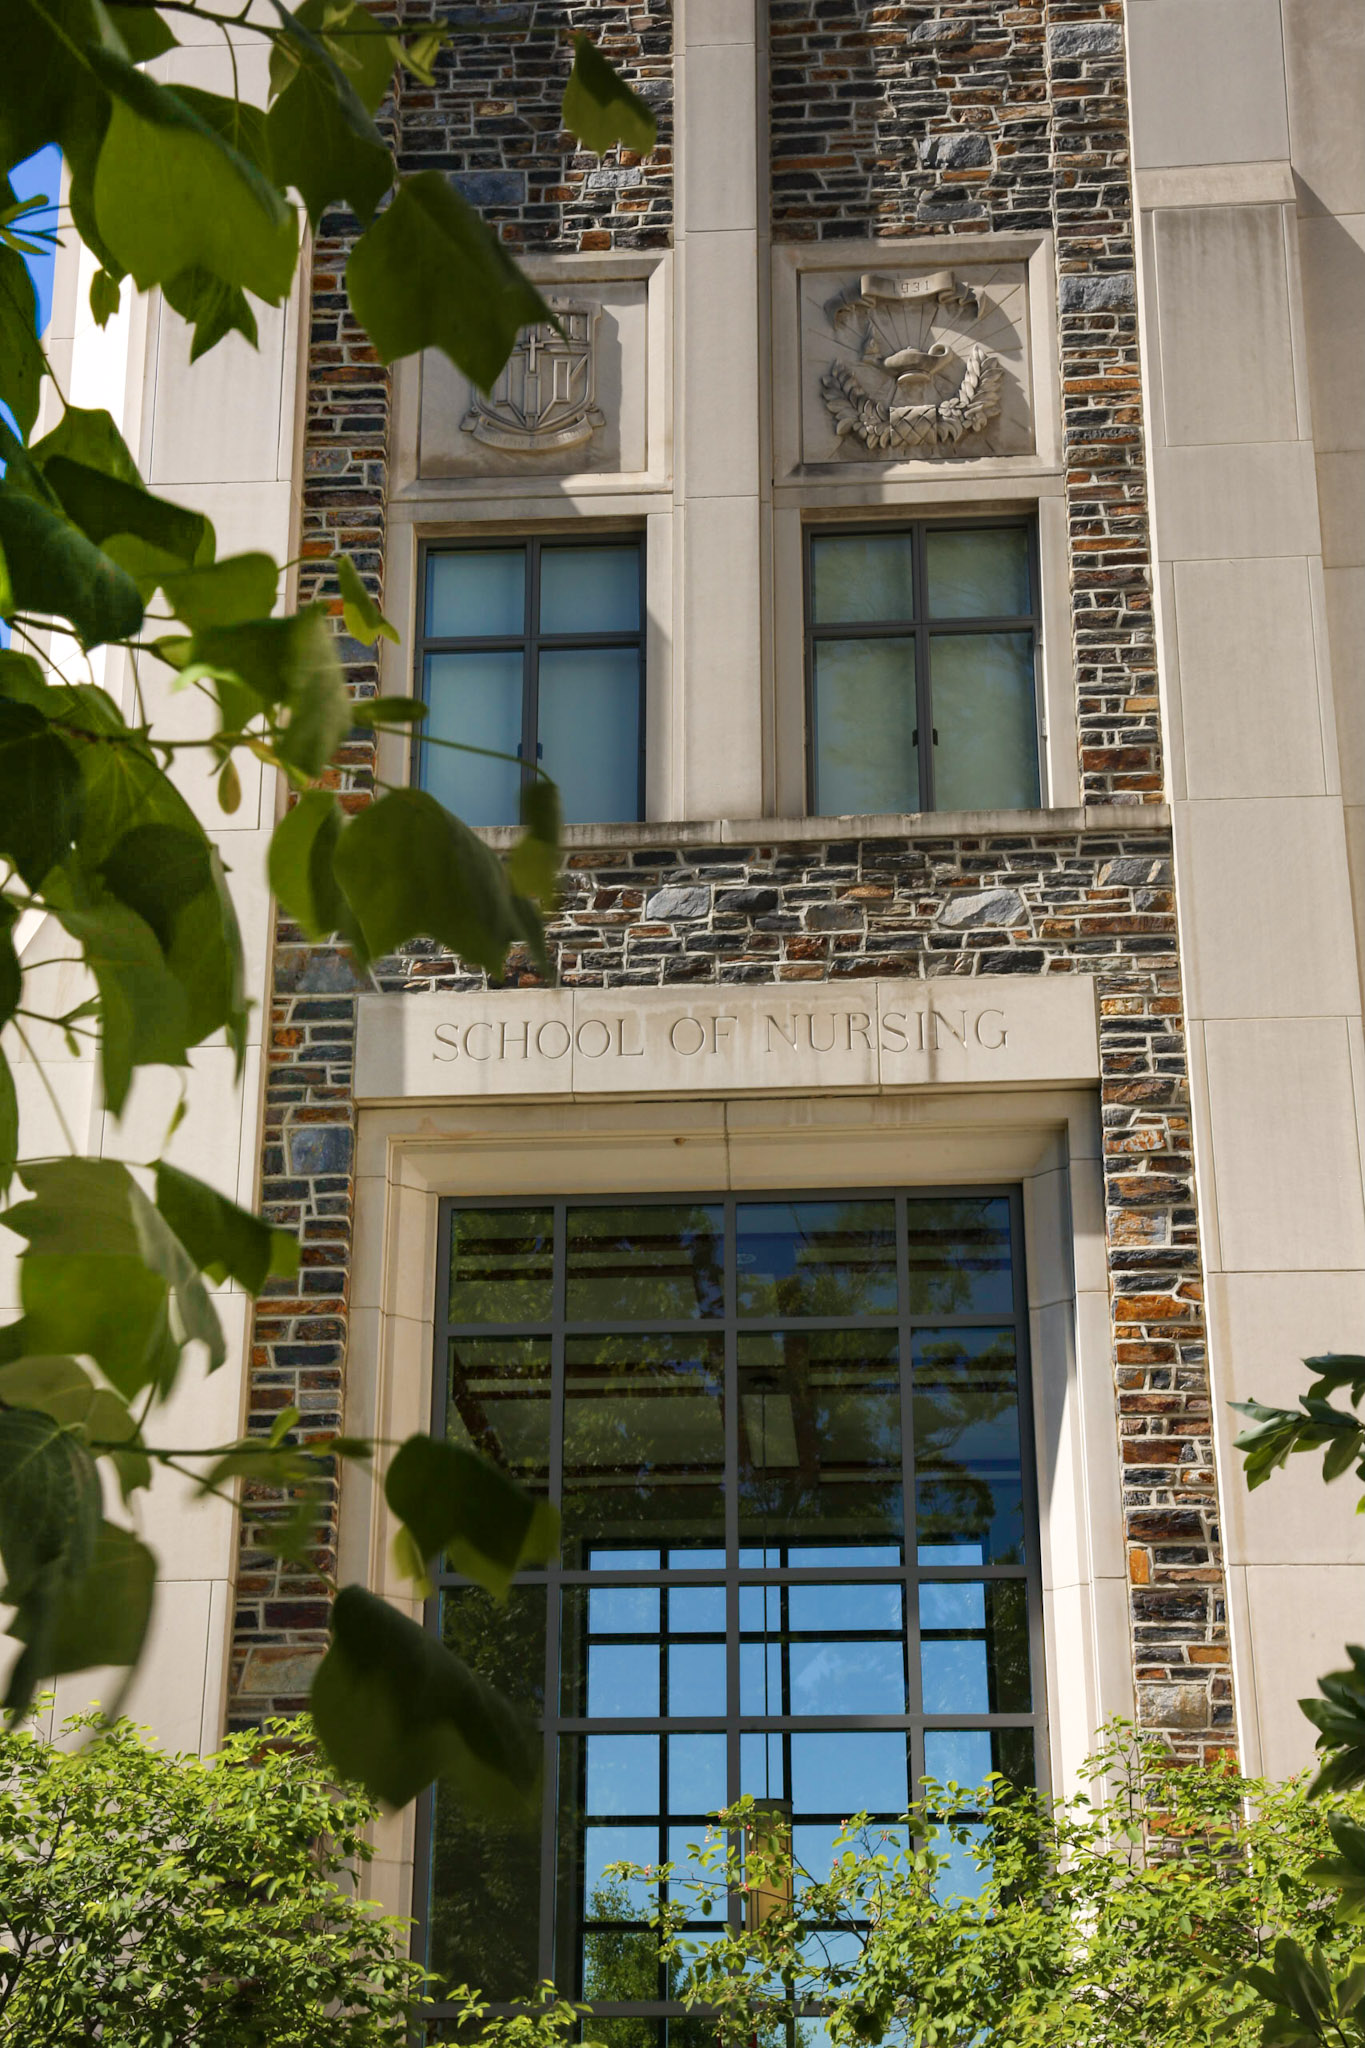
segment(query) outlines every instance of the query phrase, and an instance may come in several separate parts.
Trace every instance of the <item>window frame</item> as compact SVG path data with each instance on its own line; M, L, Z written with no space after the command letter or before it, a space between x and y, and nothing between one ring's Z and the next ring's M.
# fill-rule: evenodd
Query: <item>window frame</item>
M1038 523L1036 516L999 514L981 517L912 518L802 523L802 573L804 696L806 740L805 785L807 812L812 816L827 815L818 809L818 768L819 734L815 687L815 647L821 639L910 638L914 647L916 733L934 732L930 680L930 636L942 633L1029 632L1032 638L1033 706L1040 807L1047 804L1047 752L1040 656L1042 643L1043 614ZM929 616L925 540L929 533L1016 529L1025 532L1032 607L1028 614L943 620ZM814 547L818 540L904 532L911 536L914 618L906 621L815 624L813 603ZM919 816L935 812L933 740L928 747L917 746Z
M551 1357L548 1498L558 1507L562 1498L567 1338L611 1331L607 1318L571 1324L565 1315L567 1210L710 1206L722 1209L725 1299L721 1314L687 1324L694 1332L721 1332L724 1344L725 1522L723 1566L609 1570L565 1566L558 1558L546 1569L519 1573L515 1585L545 1588L546 1606L538 1978L557 1977L561 1739L589 1734L724 1733L729 1784L738 1785L742 1733L904 1731L909 1748L912 1798L922 1776L924 1731L1025 1728L1032 1731L1035 1783L1046 1796L1050 1782L1040 1498L1022 1186L1012 1182L901 1184L879 1186L565 1194L443 1197L439 1202L430 1427L434 1436L445 1435L450 1338L456 1334L549 1335ZM901 1463L907 1530L899 1565L740 1566L739 1499L729 1475L739 1473L740 1334L799 1325L848 1327L851 1320L859 1327L899 1334ZM905 1650L912 1697L921 1684L919 1583L1023 1582L1033 1701L1029 1712L924 1714L921 1703L914 1713L811 1716L740 1712L741 1586L846 1585L901 1585ZM1025 1558L1023 1565L921 1565L913 1535L914 1457L912 1334L917 1328L983 1328L1013 1326ZM592 1717L566 1712L561 1698L563 1593L567 1587L691 1586L724 1587L727 1711L717 1715ZM736 1301L736 1208L743 1203L891 1201L895 1209L899 1307L893 1312L849 1317L739 1316ZM451 1217L456 1209L549 1209L553 1216L552 1315L545 1324L458 1324L449 1317ZM1010 1315L911 1313L907 1204L936 1199L1003 1199L1008 1202L1013 1285ZM434 1787L419 1798L416 1818L413 1953L424 1962L429 1954ZM591 2001L598 2017L676 2018L685 2010L678 2001ZM439 1635L441 1593L472 1582L437 1562L423 1616L426 1629ZM677 1317L629 1322L630 1332L676 1332L683 1326ZM430 2012L436 2022L455 2010L438 2000ZM490 2012L513 2013L519 2006L490 2000ZM730 1918L738 1925L739 1900L730 1900ZM560 1985L561 1995L582 1996L578 1988Z
M539 735L539 650L638 648L637 762L634 818L623 822L643 822L646 796L647 634L646 534L641 528L587 534L560 530L546 533L465 535L452 539L421 539L418 547L414 695L430 707L426 657L435 653L522 652L521 736L518 746L522 791L530 784L541 759ZM638 567L639 621L634 631L573 634L540 633L541 559L546 548L634 548ZM436 635L427 632L429 562L438 555L514 549L522 550L526 563L522 633L511 635ZM420 723L414 728L410 772L412 786L423 789L428 744ZM578 821L587 824L608 822L594 819Z

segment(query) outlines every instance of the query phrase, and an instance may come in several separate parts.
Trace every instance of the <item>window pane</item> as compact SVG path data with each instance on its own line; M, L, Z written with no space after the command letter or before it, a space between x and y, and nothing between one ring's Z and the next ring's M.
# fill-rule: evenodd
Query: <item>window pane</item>
M454 752L447 746L421 746L421 785L468 824L479 826L515 823L518 819L521 769L516 757L522 737L523 659L520 651L430 654L425 661L425 697L431 708L423 727L430 737L514 757L510 760L493 760L482 754Z
M640 620L640 549L635 545L620 547L544 547L540 560L540 632L545 635L638 631Z
M706 1598L710 1612L699 1616L696 1601L657 1589L571 1587L563 1595L561 1707L564 1714L608 1719L717 1716L725 1713L724 1626L724 1588L693 1589ZM704 1630L694 1626L699 1619L712 1624ZM680 1639L706 1635L710 1640Z
M480 1452L533 1490L543 1492L548 1488L550 1436L550 1347L548 1339L461 1338L450 1339L446 1439Z
M1031 611L1028 535L1022 528L972 531L930 531L926 536L926 573L930 616L943 619L1027 616Z
M814 623L895 623L913 619L912 541L907 532L820 537L812 540L812 610Z
M738 1312L743 1316L895 1314L897 1303L895 1208L891 1201L741 1203L736 1211Z
M789 1537L822 1534L885 1539L902 1531L899 1375L894 1331L836 1331L741 1334L739 1340L740 1432L740 1539L769 1546Z
M1009 1206L1006 1198L957 1197L940 1199L910 1199L907 1205L911 1312L916 1315L943 1314L1009 1315L1013 1309Z
M818 640L813 647L814 682L815 805L818 815L848 815L916 811L920 808L913 643L912 639Z
M1033 641L1030 633L931 635L931 682L934 726L939 739L934 754L935 808L945 810L1033 808L1039 803L1038 742L1034 690Z
M563 1511L566 1562L578 1562L580 1545L659 1538L674 1544L716 1542L724 1533L723 1340L638 1335L567 1339ZM674 1555L674 1564L691 1562L685 1553ZM609 1563L598 1548L592 1562Z
M540 1879L540 1834L537 1822L519 1825L490 1821L474 1814L463 1797L438 1780L433 1798L429 1965L452 1983L477 1983L490 1998L501 2000L530 1995L539 1974L537 1949ZM530 1717L543 1708L545 1597L543 1588L514 1589L505 1607L498 1607L479 1589L461 1588L441 1595L441 1632L444 1643Z
M1004 1729L968 1730L938 1729L924 1731L925 1775L943 1784L952 1782L969 1791L981 1786L993 1771L1002 1773L1015 1786L1028 1786L1034 1782L1033 1735L1030 1729Z
M925 1714L1028 1712L1031 1707L1027 1599L1024 1580L1000 1580L989 1582L924 1583L920 1589L921 1666Z
M539 656L538 740L541 766L559 785L564 818L568 823L632 821L639 816L640 658L638 647L606 649L544 649Z
M1021 1563L1023 1559L1023 1514L1013 1330L920 1330L914 1337L914 1423L919 1555L923 1563Z
M452 1323L540 1323L550 1319L551 1299L553 1211L547 1208L454 1209L451 1214L451 1245L449 1314Z
M723 1307L722 1250L722 1211L719 1205L644 1205L630 1208L602 1207L569 1208L567 1219L567 1315L570 1322L715 1317Z
M426 632L429 637L491 638L523 635L525 628L525 550L520 546L508 549L473 549L431 553L427 559L427 609Z
M908 1803L907 1740L902 1732L857 1730L846 1732L795 1733L790 1737L793 1810L798 1814L825 1814L844 1820L859 1811L891 1815L901 1814Z

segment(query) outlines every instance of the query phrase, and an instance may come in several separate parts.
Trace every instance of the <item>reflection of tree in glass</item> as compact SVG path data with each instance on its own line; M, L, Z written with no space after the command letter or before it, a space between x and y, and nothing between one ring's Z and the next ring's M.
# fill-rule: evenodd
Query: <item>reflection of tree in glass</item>
M590 1922L618 1923L588 1927L584 1937L583 1998L593 2002L656 2002L660 1996L659 1951L657 1933L632 1920L633 1908L624 1885L609 1879L596 1886L589 1897L586 1919ZM619 2019L592 2025L593 2038L608 2038L600 2033L601 2025L610 2023L612 2048L652 2048L657 2038L657 2023L649 2018Z
M856 1202L744 1203L737 1215L738 1299L741 1316L852 1316L895 1312L897 1305L895 1204L885 1199Z
M548 1321L551 1311L553 1215L551 1208L479 1209L458 1207L451 1212L450 1321L457 1324L534 1324Z
M537 1937L540 1866L539 1829L533 1821L523 1826L480 1820L452 1793L438 1786L433 1816L432 1879L429 1962L449 1983L478 1982L494 2000L520 1998L531 1993L538 1975ZM501 1609L479 1588L448 1588L442 1595L442 1636L450 1649L529 1718L543 1711L546 1594L541 1586L515 1589Z
M739 1342L740 1388L740 1494L743 1533L774 1541L807 1537L897 1540L903 1531L898 1343L894 1331L795 1331L741 1333Z
M983 1562L1005 1563L1022 1561L1022 1496L1018 1433L1018 1408L1013 1331L932 1333L917 1340L914 1374L914 1414L919 1544L980 1544Z
M907 1221L911 1312L915 1315L980 1313L986 1315L1010 1314L1012 1306L1012 1274L1008 1200L1002 1197L911 1198L907 1204Z
M567 1217L567 1315L570 1322L715 1317L723 1312L723 1240L720 1207L712 1205L640 1204L625 1208L598 1206L569 1209Z
M550 1347L548 1339L484 1338L452 1338L449 1343L448 1390L446 1435L449 1441L472 1448L537 1492L547 1490L550 1428Z
M567 1339L564 1464L565 1539L640 1541L642 1536L655 1543L719 1542L723 1540L723 1344L719 1337L619 1334Z

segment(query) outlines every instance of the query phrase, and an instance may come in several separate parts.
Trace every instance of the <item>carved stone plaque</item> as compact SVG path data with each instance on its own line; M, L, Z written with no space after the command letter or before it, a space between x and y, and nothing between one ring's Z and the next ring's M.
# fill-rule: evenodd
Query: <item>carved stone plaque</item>
M800 276L802 455L804 463L873 464L964 461L974 457L1026 454L1034 450L1025 265L948 262L931 266L922 260L845 273L825 269L804 271Z

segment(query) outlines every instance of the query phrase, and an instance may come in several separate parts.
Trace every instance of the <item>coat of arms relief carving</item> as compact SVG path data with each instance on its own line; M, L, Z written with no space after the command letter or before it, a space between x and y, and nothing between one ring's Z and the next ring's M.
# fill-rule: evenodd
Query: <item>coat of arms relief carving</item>
M975 264L926 270L861 270L855 275L809 270L802 275L803 457L806 462L925 462L1031 452L1033 441L1027 354L1027 289L1022 264Z
M596 402L595 329L600 309L596 304L551 297L547 300L559 323L557 327L546 324L522 330L506 365L487 395L476 390L460 430L495 449L538 455L587 443L606 417Z

